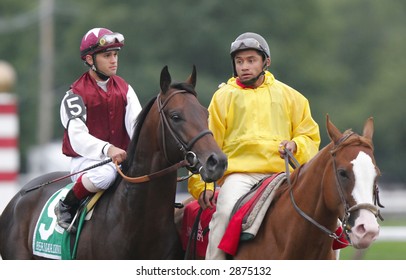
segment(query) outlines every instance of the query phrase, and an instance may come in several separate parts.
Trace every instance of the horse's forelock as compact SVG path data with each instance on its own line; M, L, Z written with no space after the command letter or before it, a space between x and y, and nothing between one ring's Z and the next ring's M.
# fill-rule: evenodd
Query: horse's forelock
M356 146L356 145L361 146L363 146L371 149L374 150L374 146L372 141L371 140L367 138L354 133L353 136L355 137L350 137L344 141L334 148L331 152L333 152L334 153L343 148L351 145ZM352 131L350 130L348 130L345 132L352 133ZM345 136L348 133L344 133Z
M173 83L171 86L172 88L180 90L184 90L188 92L193 94L193 95L197 96L197 93L194 88L193 85L186 83Z

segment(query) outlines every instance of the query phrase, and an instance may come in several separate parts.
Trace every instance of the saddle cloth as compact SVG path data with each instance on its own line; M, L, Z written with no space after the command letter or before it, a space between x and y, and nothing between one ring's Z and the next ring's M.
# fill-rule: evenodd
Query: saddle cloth
M200 210L200 207L196 199L190 203L185 206L184 215L183 214L181 233L181 239L184 252L191 248L187 248L193 245L193 252L199 257L204 258L205 256L208 243L208 230L210 221L214 212L216 208L211 209L207 208L201 212L200 218L198 221L197 232L193 240L193 227L197 217ZM215 191L215 199L217 199L218 191Z
M286 174L282 172L267 177L255 185L251 191L237 201L233 211L233 214L228 225L225 233L218 247L229 255L235 255L237 251L240 240L249 240L255 237L266 213L273 199L275 191L286 179Z
M271 203L273 196L273 192L283 181L286 177L284 173L279 173L268 177L256 184L249 193L241 198L235 206L236 212L232 217L224 239L229 240L223 243L224 247L222 250L226 250L227 253L231 253L238 248L238 244L240 240L246 240L254 238L259 228L266 211ZM197 230L196 239L190 241L194 223L198 214L200 207L196 200L185 206L184 214L182 224L182 234L181 238L184 251L188 248L189 242L194 242L194 251L198 257L205 257L208 242L208 229L211 218L216 209L205 209L201 214ZM218 196L218 190L214 195Z
M64 188L59 190L51 196L43 208L36 224L33 239L33 254L39 256L51 259L70 259L70 241L69 234L57 224L57 220L54 209L59 200L66 196L67 192L73 187L73 183L68 185Z
M35 227L32 246L33 246L33 254L42 257L50 259L59 259L68 260L75 259L76 255L77 244L84 221L90 219L94 205L103 193L103 191L96 193L91 199L87 201L82 210L78 215L78 224L75 243L72 251L71 248L71 234L57 224L57 220L54 209L59 200L64 198L70 189L73 187L74 183L71 183L54 193L49 199L44 206L39 217Z

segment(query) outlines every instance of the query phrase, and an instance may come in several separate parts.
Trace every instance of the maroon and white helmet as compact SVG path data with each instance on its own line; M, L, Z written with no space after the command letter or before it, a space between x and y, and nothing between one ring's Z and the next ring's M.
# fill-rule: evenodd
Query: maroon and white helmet
M85 60L85 55L92 55L99 52L114 50L120 50L124 45L124 37L121 33L113 32L111 30L104 28L93 28L86 33L83 37L80 46L80 51L82 60Z

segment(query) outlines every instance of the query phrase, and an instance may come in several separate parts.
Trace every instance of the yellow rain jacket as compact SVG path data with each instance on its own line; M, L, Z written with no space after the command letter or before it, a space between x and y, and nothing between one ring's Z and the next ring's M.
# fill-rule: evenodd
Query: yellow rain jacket
M209 128L213 133L215 139L219 146L228 158L228 168L223 177L231 173L277 173L285 170L284 160L280 156L278 150L281 140L294 140L297 146L295 156L301 165L311 159L318 151L320 143L320 137L319 126L312 118L308 100L302 94L285 84L275 79L271 73L266 71L264 83L257 88L242 88L236 82L236 78L230 78L226 84L222 84L214 94L209 107ZM192 196L197 199L204 190L205 184L201 179L200 175L195 175L189 178L188 189ZM207 184L207 189L214 189L214 184ZM219 180L220 185L223 180Z

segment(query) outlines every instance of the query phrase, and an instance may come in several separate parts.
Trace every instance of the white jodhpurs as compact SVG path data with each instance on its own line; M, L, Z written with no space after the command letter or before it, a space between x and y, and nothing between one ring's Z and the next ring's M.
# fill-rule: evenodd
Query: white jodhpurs
M221 250L218 247L227 227L234 206L240 197L249 192L250 189L259 181L270 174L250 173L234 173L227 176L223 184L220 189L217 200L216 208L209 226L210 230L209 235L208 247L206 253L206 260L221 260L226 258L226 254Z
M91 192L96 192L107 189L114 181L117 175L115 163L110 162L99 167L94 168L86 171L84 176L89 180L83 180L83 183L86 189ZM93 160L81 157L72 158L70 166L71 168L71 173L74 173L101 162L102 161ZM70 177L74 183L82 173L80 173ZM86 182L91 181L88 183Z

